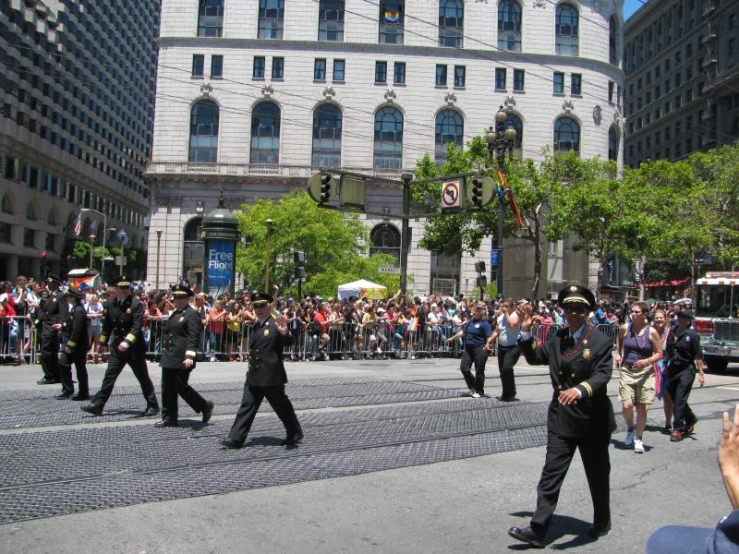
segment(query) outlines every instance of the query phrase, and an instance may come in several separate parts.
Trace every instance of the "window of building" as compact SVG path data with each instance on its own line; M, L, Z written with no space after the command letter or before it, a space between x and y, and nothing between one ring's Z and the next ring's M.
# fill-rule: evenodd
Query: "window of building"
M192 77L203 77L204 73L204 55L195 54L197 55L193 55L192 62Z
M5 243L11 243L11 225L8 223L0 222L0 242Z
M394 75L393 80L394 84L405 84L406 78L406 66L405 62L394 62Z
M615 84L613 81L609 81L608 84L608 101L609 103L613 103L614 97L614 92Z
M554 72L553 77L553 94L564 94L564 73L558 72Z
M314 81L326 81L326 59L322 58L318 58L314 60Z
M466 79L466 66L454 66L454 87L465 87Z
M442 64L436 64L436 86L447 86L447 66Z
M265 75L265 57L261 56L255 56L253 60L253 79L263 79Z
M554 125L554 152L559 154L573 151L579 154L580 138L580 128L579 124L574 118L564 116L557 119Z
M333 62L333 81L337 82L341 82L345 81L345 60L341 59L335 59Z
M342 42L344 39L344 16L345 4L344 0L320 0L319 7L319 24L318 41L335 41Z
M0 209L1 213L11 214L13 213L12 206L12 204L10 198L7 194L5 194L2 199L2 203Z
M284 0L260 0L259 5L258 39L283 39L284 14Z
M403 114L396 108L387 106L379 109L375 116L374 143L374 154L373 167L384 169L400 169L402 165L403 133Z
M342 127L342 115L339 107L333 104L323 104L315 108L313 120L312 165L316 167L341 167Z
M223 55L213 55L211 58L211 70L210 74L211 78L218 79L223 77Z
M608 159L615 162L618 158L619 145L620 133L618 127L615 125L611 125L609 129L608 140Z
M521 52L521 41L522 12L521 5L515 0L501 0L498 4L498 46L499 50Z
M464 124L461 115L455 111L450 109L446 109L439 112L436 117L435 132L435 160L437 167L440 166L447 161L447 144L452 143L455 149L462 149L463 145L463 138Z
M28 220L35 221L36 219L36 215L34 206L32 202L29 202L27 205L26 217Z
M514 82L513 87L514 91L524 91L525 87L525 70L521 69L514 69Z
M188 160L192 162L202 162L213 163L217 161L218 140L219 126L219 108L215 102L208 100L201 100L194 105L191 112L189 155Z
M609 63L613 65L618 65L618 52L617 48L618 24L616 18L612 15L609 19Z
M385 254L393 256L399 264L400 259L401 237L400 233L396 227L388 223L383 223L373 228L370 234L370 256L377 254Z
M280 129L281 123L281 116L279 107L275 104L271 102L261 102L254 107L252 114L251 134L250 163L275 164L279 164Z
M272 80L279 80L284 79L284 57L273 57L272 62Z
M198 25L198 37L221 37L223 30L224 0L199 0Z
M464 6L462 0L439 0L439 46L443 47L462 48L463 42Z
M33 229L25 228L24 231L24 237L23 241L24 247L28 247L35 248L35 233Z
M387 83L387 62L383 61L376 61L375 68L375 83Z
M495 89L500 90L506 90L506 82L507 72L506 68L495 68Z
M522 149L524 132L522 120L515 114L509 111L507 115L506 121L502 125L503 128L513 127L516 131L516 137L513 146L513 150L517 152L519 158L522 159L523 150ZM499 125L496 121L496 125Z
M578 56L578 50L579 16L575 7L566 3L562 3L557 6L555 13L555 28L556 42L555 46L557 55Z
M571 95L575 95L578 96L582 94L582 75L573 73L571 76Z
M690 87L686 89L685 94L685 98L686 102L691 102L693 99L693 91L692 87Z
M404 40L404 12L405 4L404 0L381 0L379 4L379 43L383 44L403 44Z

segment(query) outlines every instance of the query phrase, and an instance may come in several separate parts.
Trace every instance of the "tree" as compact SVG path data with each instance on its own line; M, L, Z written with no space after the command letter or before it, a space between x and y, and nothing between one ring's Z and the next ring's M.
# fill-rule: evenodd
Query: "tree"
M387 255L366 256L369 232L356 215L318 207L314 201L304 191L296 190L279 198L277 204L272 200L259 200L254 204L244 204L237 214L241 231L247 242L247 247L239 245L237 252L237 269L251 285L260 287L264 286L267 236L268 231L265 222L268 218L274 221L269 238L270 283L277 283L282 290L291 288L295 276L294 251L303 251L306 255L305 267L307 280L302 289L324 296L335 296L339 284L365 278L387 287L389 292L397 290L399 285L398 275L380 273L377 268L394 263L394 257Z

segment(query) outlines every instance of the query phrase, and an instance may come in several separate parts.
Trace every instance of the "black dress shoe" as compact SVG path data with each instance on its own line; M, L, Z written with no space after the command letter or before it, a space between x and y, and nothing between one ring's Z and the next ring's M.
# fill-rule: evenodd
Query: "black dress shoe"
M159 421L154 424L155 427L178 427L178 423L177 421L167 420L161 420L163 421Z
M59 381L52 379L48 379L45 377L37 381L38 386L39 385L48 385L59 384Z
M206 406L202 412L202 423L205 424L209 422L212 416L214 408L214 403L211 401L207 401Z
M516 402L520 400L514 396L501 396L496 399L502 402Z
M55 396L56 399L64 400L72 398L73 394L72 392L63 392L60 394Z
M81 407L81 410L95 416L101 416L103 411L103 407L93 404L89 404Z
M155 416L159 414L161 410L157 407L147 407L141 415L141 417L146 417Z
M544 537L537 533L529 526L525 528L512 527L508 529L508 534L512 537L522 542L524 542L536 548L546 548L546 542Z
M239 449L243 447L243 442L241 442L226 438L228 439L223 439L219 440L219 444L220 444L226 449Z
M605 524L595 524L590 527L587 534L591 537L596 538L602 537L608 534L611 529L611 523L610 521Z
M300 429L292 435L287 438L283 443L284 446L294 446L298 444L305 437L301 429Z
M90 399L90 395L86 395L76 394L71 397L72 402L73 401L86 401Z

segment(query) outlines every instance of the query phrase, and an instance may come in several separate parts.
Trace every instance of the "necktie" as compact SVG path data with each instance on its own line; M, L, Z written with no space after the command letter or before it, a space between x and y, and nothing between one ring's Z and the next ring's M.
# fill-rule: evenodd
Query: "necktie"
M568 344L570 348L574 348L576 344L575 337L572 335L569 336Z

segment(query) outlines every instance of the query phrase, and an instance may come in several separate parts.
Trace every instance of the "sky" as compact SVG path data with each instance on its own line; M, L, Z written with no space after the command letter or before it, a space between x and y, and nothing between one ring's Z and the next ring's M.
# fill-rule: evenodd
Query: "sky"
M624 20L628 19L631 15L641 7L647 0L642 1L638 0L625 0L624 4L624 8L623 12Z

